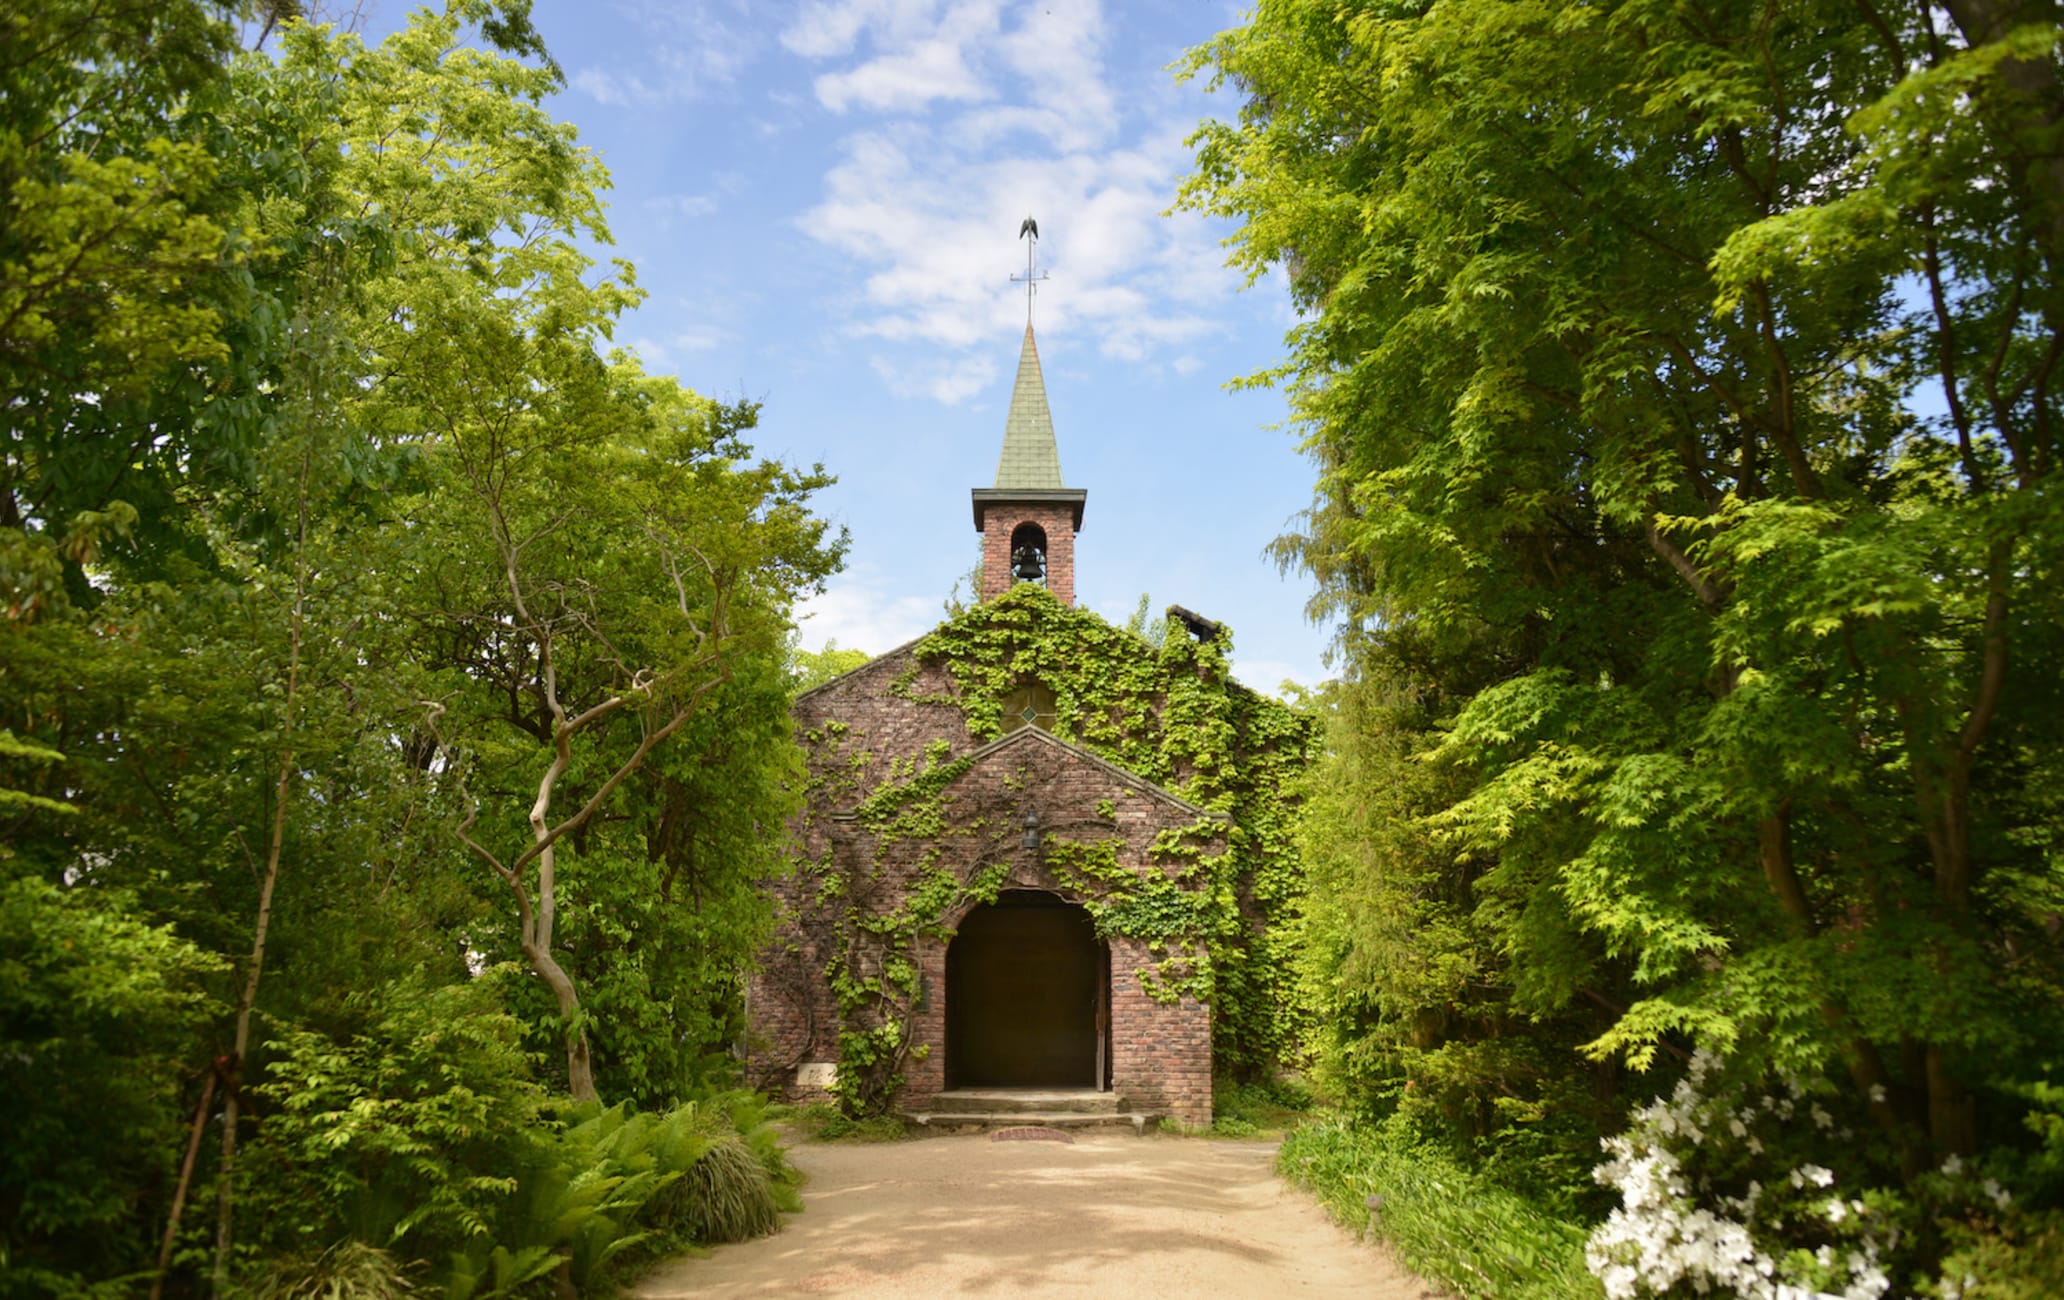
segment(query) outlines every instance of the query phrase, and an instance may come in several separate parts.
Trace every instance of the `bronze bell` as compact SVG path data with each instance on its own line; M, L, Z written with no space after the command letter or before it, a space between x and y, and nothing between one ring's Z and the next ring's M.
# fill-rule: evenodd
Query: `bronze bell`
M1044 560L1039 548L1028 546L1018 547L1013 556L1013 576L1017 581L1037 582L1042 581L1044 576Z

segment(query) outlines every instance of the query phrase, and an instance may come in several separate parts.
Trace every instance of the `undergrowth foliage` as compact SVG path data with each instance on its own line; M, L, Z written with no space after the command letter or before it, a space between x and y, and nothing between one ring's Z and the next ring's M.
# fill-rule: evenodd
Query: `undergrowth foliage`
M1277 1167L1286 1177L1315 1193L1339 1223L1387 1243L1409 1269L1475 1300L1596 1300L1601 1289L1585 1268L1583 1231L1462 1163L1440 1147L1417 1138L1407 1122L1367 1123L1338 1115L1297 1128L1283 1141Z
M426 1280L452 1300L526 1294L558 1276L581 1294L605 1294L640 1264L687 1245L737 1241L773 1230L778 1211L799 1209L798 1176L784 1158L763 1097L718 1089L664 1111L568 1104L531 1080L521 1021L501 1009L498 982L521 976L508 966L460 986L426 987L415 980L358 1000L364 1023L340 1042L331 1035L297 1030L278 1041L268 1080L258 1095L269 1119L242 1169L254 1248L277 1260L267 1284L283 1295L308 1294L352 1274ZM379 1258L332 1243L361 1242Z

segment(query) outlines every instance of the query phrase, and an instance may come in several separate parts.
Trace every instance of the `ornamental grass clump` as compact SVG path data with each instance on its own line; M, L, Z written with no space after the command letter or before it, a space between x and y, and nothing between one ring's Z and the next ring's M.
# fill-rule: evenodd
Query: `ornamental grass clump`
M415 1288L407 1276L408 1266L389 1251L349 1238L315 1254L290 1257L277 1263L255 1293L256 1300L398 1300Z
M685 1221L692 1225L694 1240L713 1244L743 1241L769 1233L777 1226L779 1209L765 1166L743 1142L733 1137L717 1140L683 1176L681 1197Z
M662 1241L672 1244L714 1244L742 1241L771 1232L778 1226L779 1212L800 1210L796 1171L787 1163L774 1128L766 1119L767 1104L754 1094L731 1092L684 1105L667 1115L652 1150L666 1181L644 1210L640 1220Z

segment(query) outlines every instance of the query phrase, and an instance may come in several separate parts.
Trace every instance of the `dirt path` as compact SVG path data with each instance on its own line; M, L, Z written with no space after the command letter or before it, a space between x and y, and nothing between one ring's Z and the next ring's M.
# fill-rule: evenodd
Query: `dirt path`
M1381 1253L1333 1225L1309 1197L1279 1181L1271 1171L1274 1143L1080 1135L1073 1144L963 1136L866 1146L799 1146L792 1155L810 1176L806 1209L773 1237L658 1266L632 1292L646 1298L816 1295L871 1297L1105 1295L1115 1297L1357 1297L1361 1300L1414 1300L1436 1294Z

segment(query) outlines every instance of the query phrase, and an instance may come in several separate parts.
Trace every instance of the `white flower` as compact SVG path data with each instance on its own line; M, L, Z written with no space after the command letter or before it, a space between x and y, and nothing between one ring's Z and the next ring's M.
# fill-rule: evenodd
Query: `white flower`
M1941 1173L1953 1178L1961 1175L1963 1171L1963 1162L1958 1154L1952 1153L1944 1161L1941 1167Z
M1693 1148L1720 1125L1756 1154L1764 1148L1753 1132L1754 1105L1735 1111L1723 1099L1701 1096L1699 1085L1718 1060L1702 1058L1670 1097L1637 1111L1626 1133L1600 1144L1607 1159L1592 1171L1598 1182L1617 1191L1622 1203L1586 1240L1585 1260L1609 1300L1627 1300L1663 1294L1731 1295L1773 1300L1882 1300L1890 1285L1875 1265L1880 1247L1861 1201L1833 1198L1819 1216L1808 1216L1799 1231L1861 1219L1862 1249L1839 1260L1833 1247L1822 1249L1812 1286L1786 1263L1786 1225L1779 1215L1759 1221L1758 1206L1765 1186L1752 1180L1741 1198L1728 1197L1712 1185ZM1789 1175L1793 1187L1831 1187L1835 1180L1832 1170L1806 1163ZM1760 1098L1761 1110L1786 1117L1795 1109L1791 1099ZM1832 1126L1832 1116L1813 1104L1813 1117L1824 1131ZM1785 1082L1793 1098L1807 1099L1795 1080Z

